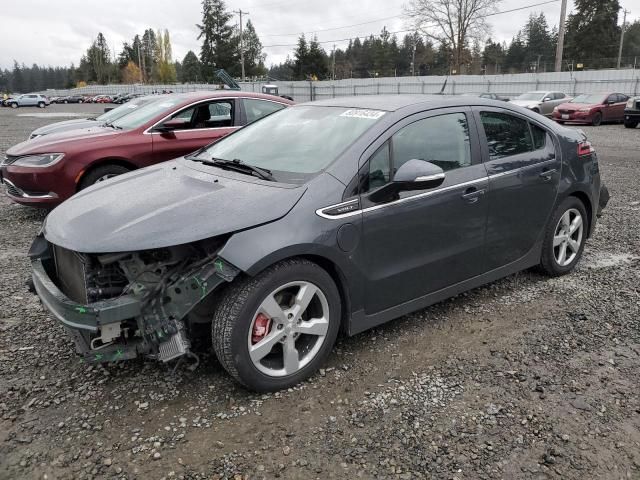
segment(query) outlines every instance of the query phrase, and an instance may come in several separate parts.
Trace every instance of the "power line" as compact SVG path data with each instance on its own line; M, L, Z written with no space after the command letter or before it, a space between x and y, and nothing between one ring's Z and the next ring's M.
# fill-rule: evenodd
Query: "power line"
M548 0L546 1L532 4L512 9L492 13L480 16L479 18L484 18L523 10L553 3L556 3L562 0ZM381 35L372 35L357 36L348 38L327 40L317 42L320 44L324 44L348 41L358 39L366 39L372 37L376 38ZM290 47L297 47L297 43L293 44L282 44L266 45L262 48ZM410 29L406 30L402 30L388 33L392 35L395 34L406 33L415 31L415 29ZM398 15L389 18L396 18L404 15ZM366 22L363 24L374 23L375 21ZM339 29L340 27L336 27L335 29ZM340 28L347 28L347 26Z
M346 28L355 27L369 24L392 19L403 17L405 15L401 14L400 15L396 15L377 19L365 22L354 24L322 29L320 29L302 32L299 31L290 33L272 34L263 34L262 37L277 37L296 36L302 34L310 34L329 31L338 30Z

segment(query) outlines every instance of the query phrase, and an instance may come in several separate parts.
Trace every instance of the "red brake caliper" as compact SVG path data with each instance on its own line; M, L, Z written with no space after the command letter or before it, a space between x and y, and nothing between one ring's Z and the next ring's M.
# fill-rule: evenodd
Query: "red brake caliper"
M257 315L255 320L252 332L252 344L256 344L265 338L269 333L271 329L272 319L261 313Z

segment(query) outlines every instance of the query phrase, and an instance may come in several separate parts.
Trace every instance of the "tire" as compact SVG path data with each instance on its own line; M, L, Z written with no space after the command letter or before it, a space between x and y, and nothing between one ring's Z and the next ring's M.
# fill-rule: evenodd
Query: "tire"
M302 259L289 259L281 262L269 268L255 277L239 279L225 291L215 309L212 324L212 343L215 354L226 371L240 383L249 389L260 392L275 391L291 387L312 375L323 363L329 355L339 332L342 306L338 289L329 274L315 263ZM294 301L303 289L298 284L317 289L303 313L307 319L296 322L296 315L286 313L291 304L280 309L279 295ZM272 316L268 319L269 325L260 340L255 340L256 324L269 297L277 308L269 308L271 312L280 312L283 316ZM318 314L327 319L323 336L295 334L295 329L313 324L309 319L319 319ZM250 344L257 345L270 337L274 340L266 344L265 355L253 361L250 355ZM292 371L288 372L285 358L288 345L294 345L294 361L289 363Z
M11 108L15 109L18 108L19 105L16 103L12 103L10 104Z
M130 170L124 166L112 164L107 164L94 168L84 175L79 184L79 190L81 190L112 177L129 172Z
M581 258L589 231L588 217L584 204L577 197L568 197L555 210L547 226L543 243L540 268L544 273L552 277L566 275L573 270ZM580 236L576 232L567 236L565 235L567 222L565 217L568 213L571 228L578 214L582 218ZM561 237L573 240L573 246L569 245L567 241L554 245L554 240ZM562 248L570 258L565 258L565 263L560 263Z
M596 127L601 125L602 123L602 114L598 112L598 113L595 114L592 121L592 126Z
M39 108L45 108L45 106L46 106L44 102L39 102L38 105Z
M534 108L533 110L532 108L532 112L539 114L541 113L539 109L538 108Z
M631 121L625 120L624 123L625 128L634 129L638 126L638 122L636 121Z
M65 101L62 103L67 104L69 103L68 100L63 100Z

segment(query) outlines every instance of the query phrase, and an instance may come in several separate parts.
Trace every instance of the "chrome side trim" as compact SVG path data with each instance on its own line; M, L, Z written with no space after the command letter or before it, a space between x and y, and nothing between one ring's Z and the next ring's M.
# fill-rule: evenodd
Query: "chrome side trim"
M519 173L523 171L537 167L541 167L556 161L556 158L540 162L535 164L527 165L523 167L494 174L488 176L489 180L499 178L501 177Z
M437 174L417 177L414 181L417 182L424 182L443 179L445 178L445 174L444 173L441 173Z
M354 200L347 202L336 204L319 209L314 213L323 218L333 220L337 220L351 217L359 215L400 204L432 196L437 194L477 184L488 182L488 177L474 180L433 190L412 196L399 199L395 201L358 210L344 214L331 216L324 213L324 211L332 209L352 203Z
M291 106L288 104L268 99L264 99L246 96L239 97L213 97L206 99L201 99L192 103L179 108L166 116L151 126L144 130L143 135L158 135L164 132L152 132L153 128L163 123L173 115L181 110L189 108L200 103L207 102L215 100L216 101L250 99L255 99L280 104L278 105ZM233 125L229 127L219 127L203 129L194 129L176 130L176 132L207 131L234 128L238 129L242 127L242 125Z

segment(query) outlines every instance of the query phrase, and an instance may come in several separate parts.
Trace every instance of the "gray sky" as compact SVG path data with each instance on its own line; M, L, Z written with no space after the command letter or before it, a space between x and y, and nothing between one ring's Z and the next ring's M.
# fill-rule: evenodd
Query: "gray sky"
M124 41L128 41L147 27L168 29L171 35L174 58L181 60L190 48L199 54L196 25L201 20L201 5L199 0L4 0L0 9L0 68L10 67L15 59L28 65L35 63L42 65L68 65L73 62L77 65L81 56L100 30L105 35L112 50L119 52ZM362 0L227 0L227 9L247 11L265 48L268 65L283 61L294 48L284 45L295 44L300 33L305 32L309 37L315 30L326 51L330 51L334 43L340 48L348 42L337 40L377 33L385 26L392 32L406 30L409 24L401 17L403 5L409 0L381 0L374 2ZM509 41L525 23L530 13L544 11L550 24L555 25L559 20L560 0L554 3L492 17L492 38ZM508 10L545 1L541 0L503 0L499 10ZM631 20L638 18L640 7L637 0L622 0L622 5L632 11ZM574 5L570 0L569 9Z

